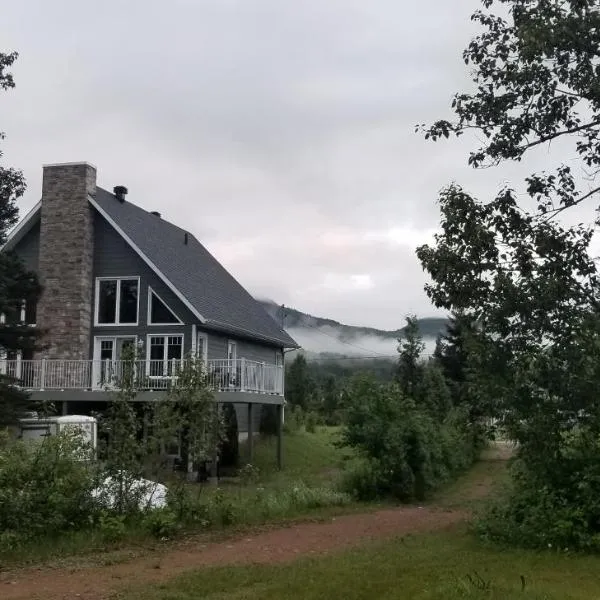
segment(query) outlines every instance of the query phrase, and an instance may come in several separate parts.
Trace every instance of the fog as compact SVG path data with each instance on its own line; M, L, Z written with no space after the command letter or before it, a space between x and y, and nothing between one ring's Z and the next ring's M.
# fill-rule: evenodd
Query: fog
M299 327L286 329L292 337L307 353L332 353L353 356L385 357L396 358L398 343L395 339L372 335L346 337L342 338L338 330L332 326L309 328ZM435 338L429 337L423 339L425 346L424 355L432 354L435 348Z

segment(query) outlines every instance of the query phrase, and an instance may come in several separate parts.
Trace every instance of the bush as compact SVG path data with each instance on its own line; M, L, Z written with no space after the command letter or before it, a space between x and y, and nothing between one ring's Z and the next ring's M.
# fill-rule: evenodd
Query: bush
M224 425L224 438L221 446L220 457L220 467L237 467L239 460L239 441L237 415L233 404L229 403L224 403L222 409L222 413Z
M147 530L156 538L168 538L173 536L178 530L178 519L176 514L168 508L164 508L162 509L157 509L150 512L144 517L144 524Z
M287 433L295 433L299 431L305 424L305 414L301 406L297 405L289 405L289 408L286 408L284 427L284 431Z
M305 428L306 432L311 433L315 433L317 429L317 426L319 422L319 416L314 412L307 412L305 420Z
M363 500L390 495L402 501L421 500L431 491L471 464L477 454L473 436L469 433L466 412L459 409L451 409L448 414L436 417L428 404L418 404L410 398L405 396L396 384L386 385L378 384L373 378L364 376L354 380L349 392L346 425L342 433L342 444L358 450L364 461L347 475L344 481L346 491Z
M600 552L600 496L598 492L600 481L600 439L585 439L577 433L571 433L561 456L557 457L544 468L539 464L528 464L523 457L515 459L511 466L511 484L499 498L491 504L476 524L477 531L484 537L495 541L528 548L550 548L558 550L577 550Z
M52 535L89 526L90 519L100 511L90 493L96 485L96 474L89 464L73 457L80 456L85 447L78 435L71 433L65 433L55 436L51 436L38 443L20 441L10 442L6 439L0 442L0 530L6 546L8 539L14 540L12 533L23 540L43 535Z

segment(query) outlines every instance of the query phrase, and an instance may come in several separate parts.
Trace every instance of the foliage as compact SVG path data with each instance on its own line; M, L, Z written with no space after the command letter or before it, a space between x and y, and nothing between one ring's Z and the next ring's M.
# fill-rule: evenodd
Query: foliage
M404 395L414 395L422 377L422 366L420 362L421 355L425 347L420 334L416 316L410 316L406 318L407 324L404 330L403 336L398 339L399 344L398 349L399 355L398 359L397 380Z
M146 492L143 488L135 486L135 481L143 477L146 449L142 435L143 422L139 415L135 400L138 390L137 354L135 348L127 346L123 350L120 369L113 382L117 388L105 414L100 422L100 429L106 441L105 445L100 447L105 475L113 483L110 487L110 492L114 497L114 508L120 514L133 513L137 512L141 496Z
M478 448L467 424L465 415L458 409L450 410L442 417L404 394L398 384L383 385L366 376L355 379L350 390L346 424L342 431L342 445L357 449L363 460L346 476L344 488L363 501L383 496L391 495L403 501L425 498L427 494L473 462L477 455Z
M0 253L0 314L4 314L4 320L0 324L0 347L4 349L7 358L15 360L19 351L24 358L31 358L33 350L39 346L38 341L42 333L40 329L29 326L21 320L21 310L25 301L30 307L36 305L41 292L41 288L35 273L28 271L22 261L13 252L5 251ZM0 165L0 246L6 242L8 233L18 220L18 209L16 203L23 195L26 187L22 171ZM26 411L32 407L27 395L14 386L15 381L10 375L0 375L0 427L11 424ZM7 90L14 87L14 80L9 70L17 58L17 53L0 53L0 89ZM0 140L4 139L4 134L0 131ZM26 317L31 312L27 310Z
M0 439L0 534L5 543L21 543L39 536L50 536L88 526L90 519L98 511L90 493L96 484L96 474L93 468L85 462L77 459L87 448L79 436L71 431L48 437L39 442L14 441L5 436Z
M475 167L494 165L507 160L520 160L542 145L560 138L573 143L576 159L547 172L531 174L524 182L526 202L515 188L505 187L490 202L479 202L455 183L442 192L440 199L442 223L434 245L418 248L418 256L433 280L426 290L436 306L457 311L478 324L471 337L469 393L482 413L499 417L509 436L519 443L519 468L514 471L515 484L503 513L533 543L541 545L547 534L563 541L562 529L572 529L571 542L581 548L595 548L596 525L578 528L578 514L594 519L595 507L589 498L588 483L596 479L596 465L587 447L594 447L600 432L600 400L596 392L600 379L596 357L600 338L600 277L589 247L599 221L569 225L559 220L570 209L598 195L600 188L587 183L597 175L600 162L600 103L597 62L600 55L597 2L589 0L484 0L484 9L473 15L484 31L472 40L463 56L473 70L476 91L456 95L453 104L456 121L436 121L424 134L434 140L472 130L482 133L483 145L470 154L469 163ZM505 5L507 15L490 13L493 5ZM567 473L574 478L567 494ZM536 501L532 490L541 490ZM590 177L581 178L578 168Z
M239 440L237 416L235 409L232 403L225 403L222 407L223 433L223 439L221 447L220 462L221 466L226 467L237 467L239 460Z
M285 392L287 402L293 405L298 406L303 410L307 410L311 408L315 400L316 385L314 380L311 375L309 366L304 355L298 354L294 360L286 370L285 385L286 385Z
M583 429L565 435L569 438L563 448L564 455L554 462L551 473L541 468L532 466L529 460L517 459L511 467L512 483L503 495L489 507L478 523L478 530L484 537L525 547L551 547L558 550L576 549L596 552L600 552L600 500L597 492L600 479L600 439L596 436L592 437Z

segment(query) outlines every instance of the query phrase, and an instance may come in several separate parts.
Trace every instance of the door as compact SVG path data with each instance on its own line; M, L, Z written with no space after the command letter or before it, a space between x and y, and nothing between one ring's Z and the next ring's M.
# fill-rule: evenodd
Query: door
M120 372L120 363L123 359L125 349L130 348L136 343L136 336L115 336L113 337L96 337L94 347L94 356L92 372L93 387L96 389L102 389L113 385Z

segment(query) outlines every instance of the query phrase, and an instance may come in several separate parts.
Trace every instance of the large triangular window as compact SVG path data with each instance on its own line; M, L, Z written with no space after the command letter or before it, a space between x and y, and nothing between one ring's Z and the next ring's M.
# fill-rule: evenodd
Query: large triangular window
M149 323L155 325L178 324L182 324L182 322L160 297L149 287L149 311L148 309L149 317Z

